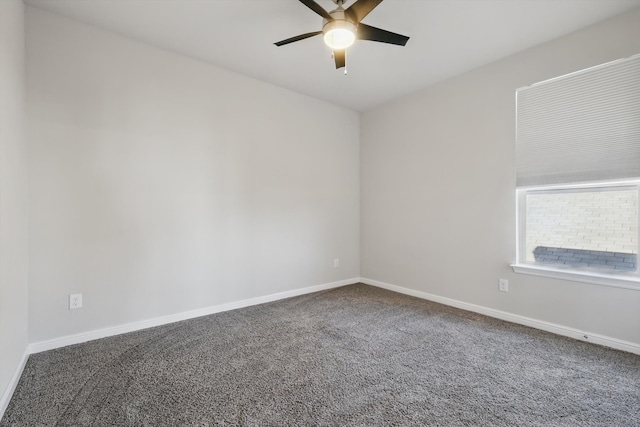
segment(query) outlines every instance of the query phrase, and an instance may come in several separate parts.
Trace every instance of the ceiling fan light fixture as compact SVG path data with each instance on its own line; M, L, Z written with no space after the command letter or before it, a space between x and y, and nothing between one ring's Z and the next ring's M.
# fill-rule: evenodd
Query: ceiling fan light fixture
M345 10L343 6L346 0L331 0L337 5L336 9L328 12L314 0L298 0L304 5L323 18L322 30L305 33L274 43L277 46L283 46L322 34L325 42L332 50L336 68L346 68L346 49L352 45L356 39L372 41L396 45L405 46L409 37L371 26L361 22L376 6L384 0L356 0Z
M356 33L356 28L354 24L348 21L339 19L327 22L323 29L325 43L331 48L335 50L342 50L347 48L353 44L356 38L355 31Z

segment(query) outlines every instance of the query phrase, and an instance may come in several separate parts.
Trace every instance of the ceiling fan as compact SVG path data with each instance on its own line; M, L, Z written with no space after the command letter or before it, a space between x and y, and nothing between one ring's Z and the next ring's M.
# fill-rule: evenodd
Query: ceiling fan
M336 67L338 69L346 66L346 49L353 44L355 40L367 40L403 46L407 43L409 37L367 25L361 22L374 8L384 0L358 0L345 10L343 6L345 0L331 0L338 6L335 10L328 12L313 0L298 0L323 18L323 26L321 31L309 32L274 43L278 47L324 33L324 40L327 45L332 48Z

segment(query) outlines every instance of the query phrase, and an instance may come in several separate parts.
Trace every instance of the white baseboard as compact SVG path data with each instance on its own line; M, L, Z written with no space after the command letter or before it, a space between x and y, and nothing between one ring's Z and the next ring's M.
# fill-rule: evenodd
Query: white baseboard
M435 302L518 324L527 326L568 337L640 355L640 344L621 340L565 326L530 318L511 313L464 302L394 285L387 283L365 278L360 278L360 282L369 285Z
M28 351L25 351L20 362L10 380L5 390L0 399L0 420L2 419L12 397L23 371L29 356Z
M357 283L360 278L353 278L319 285L311 286L269 295L242 300L165 316L87 332L65 336L53 339L29 344L27 351L31 354L89 341L144 329L198 317L246 307L311 293Z

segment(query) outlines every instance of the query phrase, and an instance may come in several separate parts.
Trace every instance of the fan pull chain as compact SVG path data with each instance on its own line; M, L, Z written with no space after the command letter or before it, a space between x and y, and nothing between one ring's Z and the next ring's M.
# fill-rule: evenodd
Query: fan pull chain
M345 49L344 55L345 53L345 59L344 74L346 77L348 73L347 64L347 53Z

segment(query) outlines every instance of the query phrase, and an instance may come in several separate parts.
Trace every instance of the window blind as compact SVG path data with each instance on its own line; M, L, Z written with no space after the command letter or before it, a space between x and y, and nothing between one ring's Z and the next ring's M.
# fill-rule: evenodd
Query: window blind
M616 61L532 85L517 90L516 165L518 187L623 179L640 177L640 54L629 58Z

